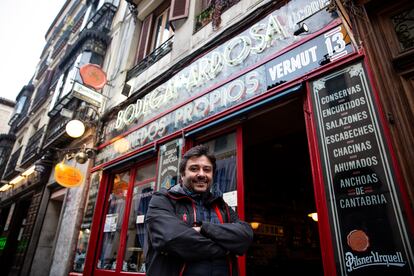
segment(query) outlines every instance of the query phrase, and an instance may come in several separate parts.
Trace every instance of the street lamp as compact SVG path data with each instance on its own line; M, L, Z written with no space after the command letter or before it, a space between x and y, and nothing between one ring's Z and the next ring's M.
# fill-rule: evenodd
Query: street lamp
M80 107L76 110L75 114L72 119L66 125L66 132L70 137L75 138L79 138L85 133L86 127L96 126L98 122L99 118L99 110L94 106L86 103L82 103Z
M74 120L69 121L66 126L66 132L70 137L74 138L78 138L82 136L84 134L85 130L85 126L83 122L77 119L72 119Z

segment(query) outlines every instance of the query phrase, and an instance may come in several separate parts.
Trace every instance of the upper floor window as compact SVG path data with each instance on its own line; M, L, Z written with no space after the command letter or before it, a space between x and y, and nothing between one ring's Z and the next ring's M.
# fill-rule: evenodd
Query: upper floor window
M169 23L169 14L170 8L166 8L156 19L155 22L154 35L154 39L152 49L156 49L169 39L174 33Z
M151 60L158 60L160 55L164 55L170 50L169 47L163 47L167 51L160 51L154 52L158 49L165 43L175 34L169 23L170 1L165 1L143 20L142 25L138 48L136 61L138 63L150 54L155 55Z
M401 11L399 13L392 16L391 19L400 47L403 50L408 50L414 48L414 6L410 9Z
M25 113L24 111L26 106L28 103L28 97L24 95L25 96L22 96L18 99L11 117L8 123L10 126L15 122L17 121L19 117Z

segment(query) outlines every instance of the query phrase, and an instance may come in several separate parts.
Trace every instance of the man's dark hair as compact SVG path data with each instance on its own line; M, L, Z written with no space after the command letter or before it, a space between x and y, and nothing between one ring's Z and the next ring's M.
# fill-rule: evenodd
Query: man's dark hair
M213 174L216 168L216 158L213 154L209 152L209 147L205 145L198 145L190 149L185 153L180 162L179 168L180 174L184 174L186 166L188 160L193 157L197 157L206 156L212 164L213 166Z

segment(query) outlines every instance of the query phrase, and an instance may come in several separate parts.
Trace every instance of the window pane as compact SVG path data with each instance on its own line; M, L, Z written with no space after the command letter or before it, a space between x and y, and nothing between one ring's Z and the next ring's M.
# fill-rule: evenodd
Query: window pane
M101 172L96 172L91 175L90 186L84 214L78 239L77 248L75 253L75 257L73 265L73 271L78 272L83 272L84 268L85 257L87 250L89 242L90 234L90 229L96 201L99 185L101 178Z
M173 35L173 31L169 24L169 11L170 9L168 8L161 14L157 17L154 32L155 39L154 40L154 45L153 49L155 49L162 45L165 42Z
M145 184L134 187L133 202L132 201L128 227L127 243L126 245L122 270L124 271L139 272L145 272L145 262L143 254L143 250L145 238L144 233L144 218L148 208L148 205L155 187L155 181L152 181Z
M122 224L129 179L129 172L123 172L125 173L115 174L112 187L112 190L108 200L109 202L108 212L105 218L105 222L103 232L104 232L102 240L102 247L97 267L103 269L115 270L121 230Z
M232 133L219 137L204 144L209 146L210 151L214 153L217 159L216 162L217 167L214 176L214 180L213 189L218 189L222 192L225 193L237 190L236 181L236 133Z
M156 164L157 163L153 162L152 163L145 165L139 168L137 172L136 178L136 182L141 182L144 180L149 179L155 177L156 168Z
M137 173L133 193L133 197L131 205L131 209L129 214L127 240L122 270L132 272L145 272L145 265L143 251L145 238L144 233L144 218L148 208L148 205L155 188L155 173L156 163L154 162L137 169Z
M162 27L163 15L161 15L157 18L156 22L155 35L155 42L154 49L158 48L162 43L162 32L161 34Z
M168 39L171 35L172 34L172 30L170 29L169 20L169 9L166 9L168 10L164 13L165 23L163 26L163 32L161 44L168 40Z

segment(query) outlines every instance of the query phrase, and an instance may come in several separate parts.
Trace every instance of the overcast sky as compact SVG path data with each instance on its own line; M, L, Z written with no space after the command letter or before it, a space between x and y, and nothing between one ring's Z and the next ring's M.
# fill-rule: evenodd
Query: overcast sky
M0 0L0 97L9 99L15 101L17 95L23 86L28 84L34 73L37 65L40 60L41 53L46 43L45 39L45 35L51 24L65 2L65 0Z

